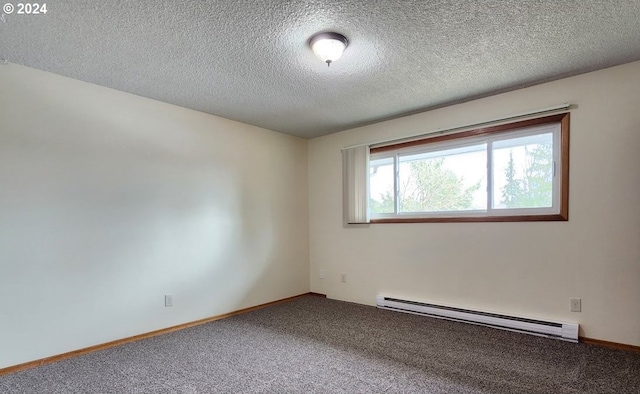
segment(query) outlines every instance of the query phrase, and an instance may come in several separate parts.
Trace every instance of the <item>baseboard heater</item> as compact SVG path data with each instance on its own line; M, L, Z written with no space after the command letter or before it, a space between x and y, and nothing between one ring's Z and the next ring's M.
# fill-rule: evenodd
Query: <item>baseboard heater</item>
M382 296L377 296L377 304L378 308L415 314L439 318L474 324L552 338L573 342L578 342L578 333L579 325L575 323L555 322L504 315L425 303Z

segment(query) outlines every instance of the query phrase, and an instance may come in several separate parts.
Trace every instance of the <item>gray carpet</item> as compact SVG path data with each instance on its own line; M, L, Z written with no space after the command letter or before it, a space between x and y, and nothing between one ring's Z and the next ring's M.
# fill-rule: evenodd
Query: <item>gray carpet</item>
M640 353L565 342L471 325L381 310L375 308L309 296L294 301L176 332L0 377L0 393L339 393L640 393Z

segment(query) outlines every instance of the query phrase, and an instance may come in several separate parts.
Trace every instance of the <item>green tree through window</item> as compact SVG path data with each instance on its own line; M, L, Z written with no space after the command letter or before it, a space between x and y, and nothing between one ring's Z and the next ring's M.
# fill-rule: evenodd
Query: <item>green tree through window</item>
M508 165L505 170L506 184L502 189L502 196L501 203L507 208L528 208L547 207L552 206L553 188L553 148L551 143L537 144L533 149L525 148L525 153L524 168L522 168L522 176L517 177L517 169L513 156L513 152L510 152Z
M471 209L474 194L480 187L480 182L468 187L464 187L464 179L453 171L444 167L445 158L442 157L428 160L418 160L408 163L410 173L400 185L399 195L400 199L400 212L426 212L451 211ZM379 200L370 199L370 208L373 213L381 213L394 212L394 195L388 191L381 195Z

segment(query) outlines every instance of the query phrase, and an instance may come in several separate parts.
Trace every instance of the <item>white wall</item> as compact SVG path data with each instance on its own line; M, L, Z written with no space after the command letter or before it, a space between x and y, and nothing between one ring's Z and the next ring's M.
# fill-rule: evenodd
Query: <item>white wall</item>
M640 63L629 64L445 108L355 129L311 140L309 146L311 289L332 298L373 305L378 293L449 305L535 317L580 322L582 336L640 346ZM388 139L472 123L569 102L578 106L571 114L569 222L497 223L378 224L363 228L342 228L341 147ZM582 297L583 313L570 313L569 297ZM347 273L347 283L340 283L340 273ZM320 269L326 270L326 279L318 279Z
M307 144L305 140L16 65L0 65L0 301L0 368L308 292L309 279L307 165ZM164 294L174 294L174 308L164 308Z

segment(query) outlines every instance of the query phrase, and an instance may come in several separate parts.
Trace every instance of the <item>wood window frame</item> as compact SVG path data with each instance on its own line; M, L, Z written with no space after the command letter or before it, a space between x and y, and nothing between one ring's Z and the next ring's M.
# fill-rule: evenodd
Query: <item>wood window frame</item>
M369 223L444 223L467 222L513 222L568 221L569 217L568 205L569 199L569 151L570 113L563 113L543 117L476 129L457 133L444 135L370 148L370 154L392 151L417 146L431 144L446 141L470 138L508 132L530 127L556 123L560 123L560 156L561 168L559 193L560 193L558 214L486 216L429 217L416 217L372 218Z

